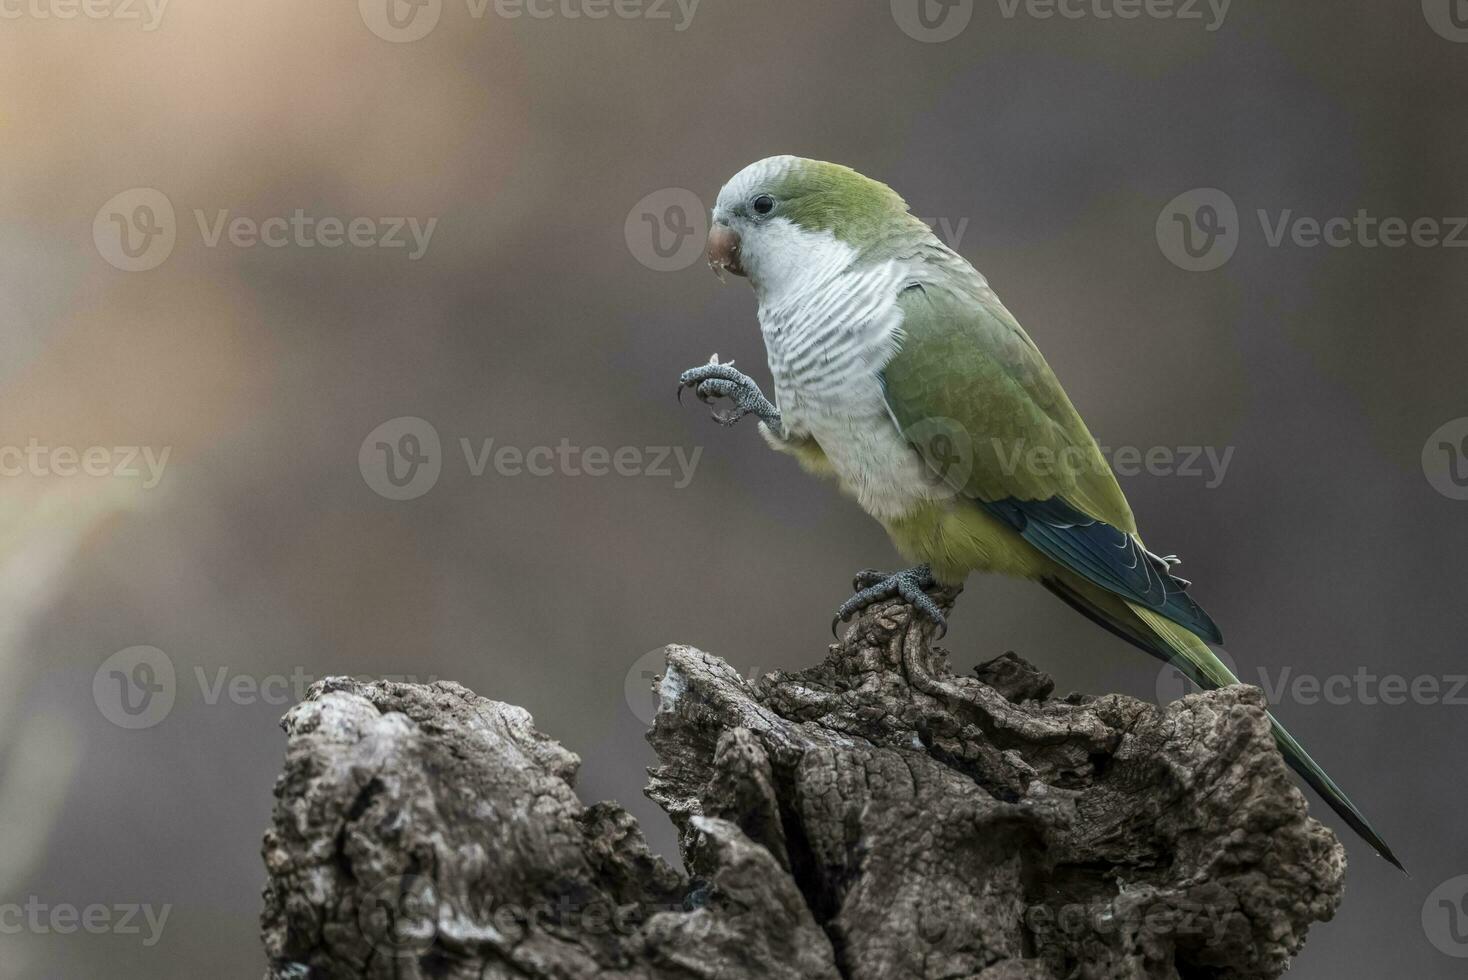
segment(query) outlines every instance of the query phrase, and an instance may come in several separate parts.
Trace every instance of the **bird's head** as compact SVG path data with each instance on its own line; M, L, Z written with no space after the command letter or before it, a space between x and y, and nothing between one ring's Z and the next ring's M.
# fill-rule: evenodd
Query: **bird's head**
M713 211L708 247L708 263L722 277L723 272L749 277L757 289L772 286L809 270L813 263L827 262L844 248L856 255L868 251L896 230L912 227L906 203L892 189L845 166L790 156L775 156L756 162L738 173L721 189Z

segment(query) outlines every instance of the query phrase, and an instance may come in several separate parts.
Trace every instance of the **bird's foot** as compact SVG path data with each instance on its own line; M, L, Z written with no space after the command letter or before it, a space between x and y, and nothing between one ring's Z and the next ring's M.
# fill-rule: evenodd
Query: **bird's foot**
M712 411L712 417L722 425L731 426L746 415L753 414L778 432L782 429L780 412L763 394L754 381L733 367L733 362L720 363L716 353L708 364L685 371L680 377L678 389L679 401L685 388L693 388L696 395L703 402L710 403L719 398L727 398L735 406L729 411Z
M833 635L838 623L845 621L873 604L896 597L902 599L937 626L936 638L941 638L946 632L946 618L939 605L926 591L939 584L933 575L929 565L923 564L909 569L890 574L869 569L858 572L853 581L854 595L841 605L832 624Z

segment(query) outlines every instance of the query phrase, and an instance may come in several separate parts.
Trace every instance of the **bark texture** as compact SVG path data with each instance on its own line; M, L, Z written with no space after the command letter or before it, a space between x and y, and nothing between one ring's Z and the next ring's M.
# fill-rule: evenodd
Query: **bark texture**
M818 668L746 681L715 655L670 645L651 742L661 759L647 790L679 827L686 874L649 853L637 824L616 804L583 805L572 789L579 759L536 729L524 709L479 697L457 684L412 685L327 678L284 717L288 754L265 847L264 941L275 978L718 978L976 978L982 980L1277 978L1302 945L1309 923L1330 918L1340 900L1345 861L1340 843L1312 818L1272 742L1261 693L1243 685L1189 697L1163 708L1118 695L1054 698L1052 681L1010 653L959 677L907 606L895 602L866 612Z

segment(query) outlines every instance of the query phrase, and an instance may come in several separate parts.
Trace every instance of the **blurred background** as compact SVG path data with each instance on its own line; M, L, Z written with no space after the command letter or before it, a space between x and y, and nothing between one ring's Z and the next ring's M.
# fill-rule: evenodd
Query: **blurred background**
M584 760L579 792L628 805L660 852L676 855L671 825L642 795L655 649L672 640L699 645L749 672L817 663L854 570L898 561L877 524L761 442L751 422L727 431L672 397L678 373L718 352L769 384L752 295L742 281L721 287L699 260L707 209L725 179L755 159L786 152L840 161L888 182L984 273L1043 349L1103 445L1158 452L1122 479L1151 547L1180 554L1245 680L1271 685L1280 715L1395 845L1414 877L1398 875L1311 798L1351 854L1346 900L1335 921L1314 928L1294 977L1460 976L1468 953L1468 839L1464 839L1468 534L1467 252L1468 11L1443 3L1178 5L1166 17L1099 0L1064 8L985 0L824 3L760 0L604 5L595 0L337 0L322 4L27 0L0 9L0 826L0 977L259 977L259 847L285 742L276 721L317 676L345 674L452 680L519 705ZM958 670L1013 649L1055 675L1059 689L1165 697L1182 686L1033 586L972 578L947 639ZM1309 232L1337 217L1331 245Z

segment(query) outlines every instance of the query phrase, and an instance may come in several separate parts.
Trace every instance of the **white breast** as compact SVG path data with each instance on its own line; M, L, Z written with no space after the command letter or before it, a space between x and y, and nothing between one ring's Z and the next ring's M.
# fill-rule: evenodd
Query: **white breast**
M921 502L944 495L922 461L898 431L885 402L878 373L896 351L901 335L902 313L896 303L906 272L897 262L853 267L856 251L830 234L813 234L788 224L782 229L774 221L761 237L756 268L751 268L760 302L759 317L782 418L790 435L813 437L821 446L846 490L875 518L886 521L906 514Z

